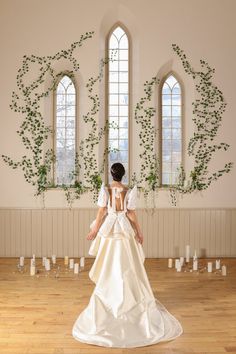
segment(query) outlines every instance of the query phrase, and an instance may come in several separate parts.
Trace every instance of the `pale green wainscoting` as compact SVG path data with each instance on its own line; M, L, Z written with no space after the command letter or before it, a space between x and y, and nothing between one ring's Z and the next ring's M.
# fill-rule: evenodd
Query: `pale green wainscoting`
M185 244L190 244L192 252L195 248L199 257L236 257L236 209L188 209L170 208L168 209L157 209L152 213L142 209L137 209L138 216L145 238L143 247L147 258L156 257L176 257L185 254ZM90 242L85 239L89 226L96 214L96 209L42 209L0 208L0 257L14 257L22 255L28 257L35 253L37 257L55 254L59 257L66 255L72 257L87 256Z

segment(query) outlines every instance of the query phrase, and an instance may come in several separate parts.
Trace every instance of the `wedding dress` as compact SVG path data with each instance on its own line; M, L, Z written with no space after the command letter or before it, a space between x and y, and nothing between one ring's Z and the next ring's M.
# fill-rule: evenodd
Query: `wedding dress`
M90 279L96 284L88 305L80 314L73 326L72 334L75 339L81 342L107 347L119 347L123 348L140 347L174 339L183 333L183 329L180 323L154 296L144 266L145 255L142 246L135 237L135 232L126 214L127 209L135 210L136 205L137 185L127 190L124 197L124 188L110 187L111 198L107 188L103 182L100 190L97 205L101 207L107 206L107 212L105 219L100 227L96 237L92 242L89 250L89 254L96 257L89 273ZM120 199L121 210L116 211L116 198ZM96 220L94 220L89 227L92 228Z

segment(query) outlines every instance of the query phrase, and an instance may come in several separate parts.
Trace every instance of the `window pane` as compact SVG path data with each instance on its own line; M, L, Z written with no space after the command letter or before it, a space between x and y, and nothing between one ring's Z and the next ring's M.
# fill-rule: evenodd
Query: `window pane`
M122 127L128 127L128 116L126 117L120 117L119 122L119 126Z
M119 72L119 82L126 82L127 84L128 80L128 72Z
M112 82L118 82L118 72L114 72L110 71L109 74L109 81Z

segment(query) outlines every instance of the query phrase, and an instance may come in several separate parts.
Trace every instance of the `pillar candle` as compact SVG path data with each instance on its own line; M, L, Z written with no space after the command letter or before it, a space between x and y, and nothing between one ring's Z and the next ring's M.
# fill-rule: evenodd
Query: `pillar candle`
M180 257L180 263L182 267L184 264L184 257Z
M79 272L79 265L80 264L76 263L74 265L74 274L78 274Z
M24 256L21 256L20 259L20 266L24 266Z
M216 269L220 269L220 259L219 259L217 260L216 261Z
M64 258L64 264L67 265L68 265L69 259L68 255L67 257L66 255Z
M212 262L208 262L208 272L212 272Z
M180 260L179 259L175 259L175 266L176 270L179 264L180 264Z
M193 261L193 270L196 271L198 270L198 261L199 260L195 259Z
M47 257L43 256L42 259L42 265L45 266L45 264Z
M190 245L186 245L186 262L189 262L190 260Z
M193 257L194 260L198 259L197 258L197 254L196 249Z
M33 276L35 275L36 269L35 265L31 265L30 268L30 275Z
M222 265L222 275L225 276L226 276L227 272L226 266L224 265Z
M84 267L85 265L85 257L81 257L80 260L80 267Z
M50 271L50 267L51 269L50 264L50 259L46 259L45 263L45 267L46 271Z
M56 264L56 255L52 255L52 263L55 264Z
M173 262L172 258L169 258L168 261L168 268L172 268L173 264Z
M35 258L31 258L31 266L35 266Z
M70 261L69 268L72 269L74 268L74 259L70 259Z
M180 261L178 261L176 270L178 271L176 272L181 272L181 267L182 269Z

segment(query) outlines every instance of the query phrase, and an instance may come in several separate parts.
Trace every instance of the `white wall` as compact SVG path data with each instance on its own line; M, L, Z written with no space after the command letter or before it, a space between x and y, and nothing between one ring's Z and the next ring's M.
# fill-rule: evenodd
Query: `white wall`
M235 18L236 2L232 0L175 0L82 0L0 0L0 27L1 45L0 68L1 73L0 114L0 153L8 155L16 159L26 152L16 132L23 117L10 110L9 105L12 91L16 88L16 77L23 55L52 55L59 50L66 48L73 42L78 40L84 32L94 30L96 35L80 49L80 58L81 70L78 76L80 87L79 107L81 115L86 111L86 93L83 85L89 77L97 72L99 60L104 54L105 36L116 21L121 21L131 32L133 50L132 57L132 96L133 106L143 94L143 83L158 73L165 73L170 69L178 73L184 83L185 103L184 109L186 141L192 132L192 102L195 96L192 79L184 72L178 57L171 48L171 43L176 43L185 51L193 66L200 69L199 60L205 58L216 71L214 81L224 94L227 104L222 126L219 131L219 140L231 144L229 153L218 152L214 167L222 167L228 161L235 161L236 151L235 137L236 125L235 114L236 110L235 89L236 76L235 65L236 48L235 43ZM0 160L0 207L41 207L41 201L33 196L34 189L26 183L20 170L12 170ZM236 207L236 169L234 168L231 174L226 175L204 192L184 197L178 205L183 208L206 207ZM46 194L46 207L64 207L66 203L63 192L54 190ZM169 207L169 199L167 191L159 191L157 203L159 208ZM78 207L94 207L92 197L86 194L74 205ZM44 106L45 117L49 122L52 118L52 101L49 97ZM137 147L137 134L134 120L133 129L132 147ZM135 167L138 150L133 148L133 168ZM99 115L101 121L104 117L103 106ZM83 124L80 125L81 135L85 132ZM142 198L139 199L139 207L144 206ZM100 93L102 97L103 86L100 85ZM187 166L191 163L186 157ZM62 62L60 69L65 69Z

